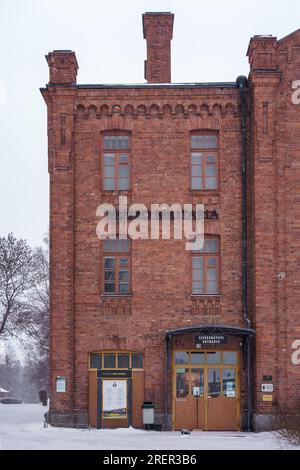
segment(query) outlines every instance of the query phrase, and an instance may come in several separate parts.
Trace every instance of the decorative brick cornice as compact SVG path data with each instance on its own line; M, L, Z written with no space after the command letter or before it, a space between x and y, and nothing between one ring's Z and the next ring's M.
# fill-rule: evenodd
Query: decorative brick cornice
M123 336L115 335L111 335L109 336L105 335L101 335L91 339L87 341L85 350L88 352L116 350L120 350L136 352L143 352L146 346L145 343L144 338L132 338Z
M127 104L116 104L112 105L102 104L78 104L75 110L75 116L82 119L101 119L109 117L117 121L118 117L122 117L122 123L124 118L128 117L129 122L134 118L144 117L147 118L157 118L172 117L176 118L180 117L188 119L194 117L203 118L212 117L216 118L235 117L239 116L239 110L236 102L218 103L220 102L203 102L202 104L184 103L180 103L176 104L172 103L158 104L153 103Z

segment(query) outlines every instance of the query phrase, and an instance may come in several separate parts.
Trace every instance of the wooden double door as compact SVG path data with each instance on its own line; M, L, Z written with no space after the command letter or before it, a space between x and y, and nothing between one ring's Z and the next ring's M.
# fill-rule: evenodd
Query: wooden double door
M213 430L240 430L240 410L238 353L234 351L176 351L174 355L173 407L173 423L176 430L184 428L190 429Z

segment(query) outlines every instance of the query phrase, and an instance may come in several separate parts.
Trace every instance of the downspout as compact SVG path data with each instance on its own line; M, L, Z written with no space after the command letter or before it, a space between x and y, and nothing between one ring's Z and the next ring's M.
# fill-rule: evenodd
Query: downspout
M251 328L251 323L248 310L248 282L247 278L248 264L248 250L247 227L247 106L245 92L247 85L247 78L244 76L239 76L236 81L240 96L242 109L241 127L242 135L242 295L243 315L247 328ZM247 421L246 425L247 431L251 431L252 423L252 342L252 338L247 336L246 343L246 353L247 369L246 373L247 377Z
M164 420L164 424L165 430L169 430L168 413L168 398L169 390L168 386L169 376L170 354L170 343L171 339L169 334L167 331L166 338L166 361L165 368L166 366L165 375L165 406L164 415L165 413Z
M247 107L245 93L245 89L247 85L247 78L244 76L239 76L236 81L239 91L241 100L242 110L241 128L242 134L242 293L243 315L247 328L251 328L251 323L248 314L248 301L247 297L248 293L247 274L248 261L247 248L248 250L247 241L247 153L246 144L247 134L246 136L247 128Z

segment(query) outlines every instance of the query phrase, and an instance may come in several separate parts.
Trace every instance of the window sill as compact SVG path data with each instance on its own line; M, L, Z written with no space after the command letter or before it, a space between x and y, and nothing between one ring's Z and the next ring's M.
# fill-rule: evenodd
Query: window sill
M131 293L125 294L116 293L114 294L106 293L102 293L101 296L101 298L131 298L132 296L132 294Z
M190 189L190 193L193 194L204 194L218 196L220 195L220 191L218 188L217 190L213 189Z
M221 298L221 294L190 294L190 298L201 299L215 299L213 298L219 299Z
M102 189L101 191L106 194L116 195L116 196L120 194L131 194L131 190L108 190Z

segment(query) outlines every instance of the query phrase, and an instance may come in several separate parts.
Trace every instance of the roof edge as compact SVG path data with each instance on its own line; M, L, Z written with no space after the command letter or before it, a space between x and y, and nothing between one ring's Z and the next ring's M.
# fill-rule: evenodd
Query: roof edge
M123 83L117 84L77 84L76 87L80 89L107 88L211 88L236 88L236 82L200 82L198 83L154 83L132 84L121 84Z
M289 34L278 40L279 43L284 42L289 39L293 36L299 33L300 33L300 28L296 30Z

